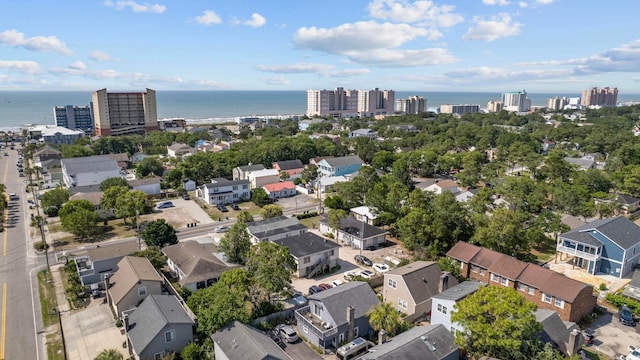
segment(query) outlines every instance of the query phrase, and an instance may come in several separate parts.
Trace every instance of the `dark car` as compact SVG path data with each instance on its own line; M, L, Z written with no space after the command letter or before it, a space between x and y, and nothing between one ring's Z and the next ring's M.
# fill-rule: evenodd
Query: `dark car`
M377 247L372 245L371 246L367 246L366 249L366 250L373 251L377 250Z
M332 285L324 283L319 284L318 286L322 291L330 289L333 287Z
M233 203L235 204L231 204L230 206L232 209L237 211L241 209L240 208L237 204Z
M308 289L309 295L318 293L322 291L322 289L316 285L313 285Z
M622 324L630 326L635 326L636 324L633 314L629 307L625 305L623 305L620 310L619 313L619 320Z
M187 193L186 193L182 195L182 198L185 200L190 200L190 195Z
M361 255L356 255L354 258L355 261L360 264L368 266L372 266L373 265L372 261L365 256Z
M228 212L228 209L222 204L217 204L216 206L219 211L224 212Z

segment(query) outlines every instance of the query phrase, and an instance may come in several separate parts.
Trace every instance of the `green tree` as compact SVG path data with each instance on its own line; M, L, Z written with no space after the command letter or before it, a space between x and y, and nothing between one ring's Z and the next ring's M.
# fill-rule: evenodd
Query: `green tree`
M318 175L318 169L316 165L310 164L309 163L303 170L301 174L301 178L304 183L308 183L316 179Z
M295 259L290 255L288 248L269 241L264 241L250 248L246 262L248 270L252 273L256 283L265 291L265 296L269 299L270 295L290 290L291 284L291 277L296 267Z
M209 360L205 353L204 349L194 342L190 342L190 343L186 345L180 353L181 360Z
M237 217L237 222L246 224L247 223L252 222L255 220L254 219L250 212L249 212L245 210L239 213Z
M165 219L159 219L150 222L146 225L141 235L146 244L149 246L160 248L178 243L178 239L176 233L175 228L166 222Z
M128 191L118 198L117 197L115 206L116 212L116 216L123 218L125 225L127 222L127 218L133 218L133 226L137 225L136 224L136 215L143 213L145 209L146 195L143 191L135 190L133 191Z
M279 174L279 178L281 181L285 181L289 179L290 177L290 175L288 171L282 170Z
M101 208L105 210L116 209L117 205L117 200L126 194L130 190L128 186L112 186L103 191L103 195L100 200Z
M335 231L334 235L337 242L338 232L341 228L341 220L347 217L347 211L340 209L329 209L327 216L328 226Z
M90 156L95 155L91 148L88 148L82 145L76 144L70 144L68 145L62 145L61 150L61 156L64 158L72 158Z
M220 241L220 250L225 254L228 261L237 264L245 264L251 244L250 236L247 230L247 225L244 223L238 222L231 227L231 228L222 238Z
M514 211L504 208L498 208L493 213L486 224L477 228L472 240L484 247L512 256L522 260L527 260L530 256L530 247L529 240L526 234L525 223L530 218L529 214L519 211Z
M450 320L459 324L466 330L455 334L455 343L476 358L487 356L505 359L530 359L532 354L540 349L538 337L543 327L537 322L533 312L536 308L535 304L528 301L513 288L498 286L485 286L479 288L476 292L456 304Z
M155 157L149 157L141 160L136 166L136 173L140 176L145 177L151 174L158 176L162 176L164 169L163 164L161 160Z
M66 231L78 236L82 240L86 240L91 235L95 234L96 230L96 225L99 219L98 215L93 209L90 210L80 207L74 211L67 214L63 217L61 219L62 228Z
M386 302L380 302L368 311L366 314L373 329L377 332L384 329L390 336L394 336L405 328L406 325L397 309L390 303Z
M62 206L69 198L69 192L65 189L59 187L48 191L41 195L40 200L40 204L43 210L51 209L53 215L49 215L52 213L47 213L47 215L52 216L57 216L58 211Z
M147 258L156 269L160 269L166 265L167 259L157 246L149 246L144 250L136 252L132 255L134 256Z
M265 205L260 211L260 215L261 215L263 219L267 219L283 215L283 209L281 206L273 204L268 204L270 205Z
M90 201L86 200L72 200L66 202L61 208L58 213L62 221L67 216L79 210L82 209L95 212L94 205Z
M119 186L129 188L128 182L124 178L118 177L114 177L106 179L100 183L100 190L104 192L105 191L110 188L115 186Z
M123 355L116 349L105 349L97 355L94 359L95 360L121 360L123 359Z
M251 191L251 199L257 206L262 207L271 203L271 201L265 190L262 188L256 188Z

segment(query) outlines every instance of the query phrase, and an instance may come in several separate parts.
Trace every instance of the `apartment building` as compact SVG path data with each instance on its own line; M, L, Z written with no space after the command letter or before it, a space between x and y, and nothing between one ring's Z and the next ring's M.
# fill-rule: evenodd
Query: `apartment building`
M504 106L504 110L515 112L528 112L531 107L531 102L527 95L527 91L523 90L522 91L512 92L507 92L502 94L502 102Z
M440 113L449 114L454 114L463 115L467 113L477 113L481 110L479 105L465 104L444 104L440 106Z
M492 100L488 102L487 107L487 111L492 113L496 113L502 111L504 107L504 103L502 101L498 101Z
M415 114L425 112L427 107L427 101L423 97L417 96L411 96L406 99L400 99L396 101L395 110L397 112L408 114Z
M92 107L91 105L83 106L65 105L67 106L57 106L53 108L54 120L56 126L63 127L69 129L78 129L90 134L94 131L94 124Z
M96 136L112 136L132 134L146 134L147 132L159 129L156 102L156 94L154 90L147 89L143 92L107 92L107 89L102 89L92 93L92 101Z
M617 106L618 89L606 87L602 89L597 89L599 88L595 87L591 89L582 90L581 105L586 107L593 106Z
M393 90L381 90L377 88L368 91L358 90L350 90L339 87L334 90L307 90L307 110L306 114L311 117L316 116L331 116L335 118L364 117L371 117L391 115L394 111L395 93Z

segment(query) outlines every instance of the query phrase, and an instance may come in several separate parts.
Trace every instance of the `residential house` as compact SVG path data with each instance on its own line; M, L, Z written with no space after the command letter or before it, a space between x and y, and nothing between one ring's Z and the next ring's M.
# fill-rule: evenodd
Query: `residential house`
M309 161L309 165L314 165L318 167L320 162L325 159L335 158L333 157L335 156L325 156L321 157L315 157L310 159Z
M272 168L277 170L280 172L287 172L288 176L287 180L291 180L302 177L302 171L304 170L304 166L302 162L298 159L294 160L291 160L275 162L272 164Z
M180 353L184 347L195 340L195 319L190 310L186 309L184 304L180 302L176 296L170 295L153 295L147 296L138 307L129 314L125 320L125 324L128 348L134 360L149 359L160 359L170 353Z
M317 191L321 194L330 191L331 187L337 183L341 182L345 182L348 181L346 177L341 175L339 176L334 176L320 177L317 181Z
M107 178L120 177L124 177L125 173L118 161L113 159L111 155L98 155L94 156L73 158L66 158L61 160L64 181L67 188L90 185L98 185Z
M616 199L617 203L619 203L623 210L625 214L629 214L634 212L639 208L640 204L640 199L633 197L629 195L621 194L617 194Z
M588 157L574 158L576 157L566 157L563 159L569 163L569 164L574 165L577 169L581 170L594 169L596 164L595 159Z
M619 216L614 218L599 219L559 235L556 249L560 256L561 261L568 258L573 258L573 264L586 270L591 275L612 275L619 278L623 278L632 272L640 260L640 227L625 217Z
M421 261L417 261L406 265L392 269L384 273L383 293L382 294L385 302L391 303L400 312L407 315L406 320L411 322L417 319L427 317L432 308L432 297L443 292L451 286L457 285L456 278L447 273L443 273L436 262Z
M349 138L365 137L366 138L373 139L377 137L377 132L371 129L355 129L357 130L350 131L349 134Z
M289 360L293 359L265 333L257 329L235 320L228 325L215 332L211 337L214 343L214 351L215 359L220 360Z
M155 177L144 178L128 181L128 183L132 190L136 190L144 192L147 196L156 196L161 194L161 187L162 177L153 176Z
M330 349L337 349L342 343L351 341L357 337L367 335L371 329L366 313L380 302L378 298L367 282L352 281L345 284L308 296L308 305L298 309L294 312L299 331L299 335L303 337L311 344L323 350Z
M50 169L55 168L61 168L61 159L56 157L53 157L45 160L41 160L33 165L40 168L40 172L43 173L47 173Z
M172 145L168 146L167 147L167 155L174 158L180 156L186 156L194 154L198 151L194 148L185 144L177 143L173 143Z
M474 197L477 192L477 189L470 189L456 194L456 201L459 202L465 203L467 202Z
M472 279L494 286L507 286L515 289L528 300L534 302L538 308L556 311L564 321L579 321L584 315L590 315L596 303L596 298L593 294L593 286L578 281L537 265L523 262L507 255L491 250L460 241L449 250L447 256L461 263L460 273L463 278Z
M183 185L182 186L185 191L192 191L196 190L196 183L194 180L188 179L184 179L182 182Z
M418 132L418 130L416 126L412 124L397 124L395 125L390 125L389 124L388 129L393 130L405 132L409 132L413 133Z
M62 158L60 150L57 149L49 145L45 145L37 151L33 153L33 161L36 166L41 166L37 164L46 160L52 159L56 159L60 160Z
M131 157L131 162L134 164L140 163L143 160L152 156L153 155L146 154L142 152L135 152Z
M104 193L100 191L101 192L78 192L70 196L68 200L85 200L91 202L94 208L98 215L102 219L107 219L115 217L116 212L115 209L101 209L101 199Z
M412 151L415 149L412 147L398 147L395 149L395 153L398 154L407 153Z
M337 265L340 246L334 242L310 232L305 232L298 235L272 240L271 241L279 245L287 247L290 253L295 260L296 264L296 271L294 275L298 277L305 277L310 278L320 274L326 273Z
M374 226L378 226L378 214L374 213L373 209L367 206L361 206L355 207L350 209L350 215L353 216L356 220L365 222L370 225Z
M134 253L140 250L138 243L133 241L112 245L99 245L94 248L88 249L86 256L80 256L75 258L75 263L82 285L87 286L93 284L102 282L106 277L111 276L114 272L118 270L118 264L123 257Z
M144 257L125 256L118 263L118 269L113 276L107 277L105 281L109 284L107 287L107 298L109 303L113 308L115 314L120 318L123 311L129 310L137 306L149 295L158 295L162 294L163 280L148 259Z
M251 194L248 180L230 180L223 178L216 178L211 180L211 183L205 184L198 188L196 193L198 197L205 201L208 205L227 204L248 200L251 198Z
M266 169L262 170L251 171L248 176L248 181L249 179L251 189L259 188L267 184L275 183L280 181L280 173L275 169Z
M356 249L361 249L363 250L371 246L377 247L386 242L386 236L388 232L384 230L361 221L356 220L354 217L349 216L345 218L340 219L341 225L340 229L334 229L329 227L326 219L320 222L320 231L324 233L332 233L337 230L337 239L343 243Z
M42 187L46 189L61 186L64 184L64 178L62 170L60 166L60 160L51 159L42 163L46 168L46 170L41 171L42 179L43 180ZM57 162L57 164L55 167L51 167L50 163ZM44 165L45 163L49 163L49 165Z
M541 146L543 155L547 155L549 151L555 147L556 146L556 142L551 140L545 139L541 142Z
M357 172L364 163L357 154L352 156L326 158L317 163L318 169L318 177L327 177L344 175L353 173Z
M640 301L640 269L636 269L633 273L630 283L624 287L623 291L623 295Z
M557 313L551 310L545 309L537 309L535 312L536 321L542 325L542 331L540 335L540 340L544 343L549 343L565 356L572 356L578 353L584 343L584 339L580 327L574 322L564 322Z
M217 252L216 246L212 244L201 244L193 240L189 240L162 248L162 252L167 258L167 264L174 276L178 281L181 287L186 288L192 291L208 287L217 281L224 272L236 266L227 263L213 254Z
M296 185L291 181L284 181L263 185L262 187L268 195L270 199L275 199L288 197L295 196L297 193Z
M393 360L397 359L410 360L459 360L461 357L460 350L454 342L454 337L444 326L437 324L433 324L425 326L416 326L387 340L384 332L379 338L379 344L369 349L369 351L357 359L364 360Z
M250 165L236 167L232 171L233 176L233 180L248 180L249 173L253 171L257 171L265 169L264 165L260 164L248 164Z
M432 298L430 321L431 324L439 324L443 325L445 329L449 330L453 334L459 331L464 331L464 328L458 323L453 323L451 320L451 313L454 308L454 305L475 292L483 285L477 281L472 280L462 282L445 290L438 294L433 295Z
M322 118L311 118L313 119L308 119L300 120L298 123L299 130L302 132L308 130L309 126L316 124L321 124L325 122L326 120Z
M232 140L232 137L219 129L213 129L209 131L209 133L213 141L217 142L218 141L222 141L227 142Z
M294 217L279 216L277 217L271 218L258 221L254 221L247 224L247 230L254 244L264 241L272 241L293 236L298 236L308 231L308 228L301 224L299 220Z
M458 188L458 184L452 180L440 180L442 181L437 181L430 185L425 188L424 191L429 191L439 195L447 191L451 192L454 194L460 193L460 189Z

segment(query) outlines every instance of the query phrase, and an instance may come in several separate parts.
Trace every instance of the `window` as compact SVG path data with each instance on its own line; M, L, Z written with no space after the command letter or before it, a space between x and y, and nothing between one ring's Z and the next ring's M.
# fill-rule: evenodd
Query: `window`
M564 301L560 299L556 298L555 297L554 304L555 306L562 309L564 306Z
M406 301L402 299L399 298L398 301L398 306L404 309L407 309L408 306Z
M448 310L447 307L441 304L438 304L437 306L437 310L442 313L446 315Z
M542 301L547 303L551 303L552 297L549 295L545 293L543 293L542 296Z
M176 335L175 330L172 330L165 332L165 341L168 342L172 342L176 340Z
M334 256L335 255L335 251L333 248L330 253L331 256Z
M471 265L471 271L477 273L479 271L479 267L475 265Z
M535 288L530 286L528 288L528 294L533 295L534 295L535 291Z
M389 279L388 282L388 284L391 288L396 289L397 287L397 282L395 280L391 279Z
M485 273L485 269L483 268L479 268L479 273L482 275L486 274Z
M139 296L145 296L147 294L146 287L147 286L140 286L138 289Z
M500 276L497 275L493 273L491 275L491 280L495 282L499 282L500 280Z
M509 282L509 280L507 278L503 277L501 277L500 280L501 285L506 286L508 286Z
M314 304L314 314L319 317L323 316L322 315L322 310L323 310L322 306L318 305L319 304Z
M522 292L526 291L526 285L523 283L518 283L518 290L520 291L524 291Z
M345 333L340 333L339 336L339 343L342 343L344 341L345 337Z
M165 356L165 352L162 352L154 354L154 360L163 360L161 359Z
M358 327L356 327L358 326L354 327L354 338L357 337L358 337Z
M307 325L303 325L303 331L304 333L308 333L308 327Z
M303 263L305 263L305 264L310 262L310 257L308 256L304 258Z

